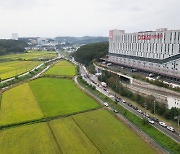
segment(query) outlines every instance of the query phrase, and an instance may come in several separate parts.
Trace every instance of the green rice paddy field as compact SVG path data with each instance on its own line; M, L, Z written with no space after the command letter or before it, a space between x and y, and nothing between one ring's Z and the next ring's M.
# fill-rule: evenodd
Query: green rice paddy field
M143 154L148 154L155 153L154 149L153 149L148 145L138 136L126 127L123 123L119 121L108 112L109 111L103 110L98 110L90 112L89 112L73 116L73 118L76 122L79 127L88 137L101 152L106 154L113 153L113 154L117 153L126 153L130 154L134 153Z
M75 84L73 80L56 78L41 78L25 83L6 91L0 95L0 126L3 126L11 124L15 124L23 122L55 116L59 116L54 120L32 124L26 124L19 126L14 126L10 128L0 129L0 154L20 154L18 153L28 154L34 153L39 154L57 154L61 153L72 154L96 154L100 153L107 154L117 154L122 153L129 154L133 153L144 154L150 154L157 153L152 147L147 144L138 136L128 128L121 122L115 118L113 114L103 109L96 109L99 108L99 106L96 101L80 90ZM71 76L75 75L75 67L70 63L62 60L53 67L53 73L57 71L59 75ZM73 114L71 116L65 117L69 114ZM95 109L93 112L89 110ZM84 114L79 112L84 111Z
M49 153L53 154L58 153L63 153L70 154L74 153L81 154L95 154L100 153L107 154L111 153L116 154L123 153L130 154L134 153L143 154L152 154L157 152L142 140L119 121L111 114L107 111L102 109L100 110L92 111L68 117L69 118L62 118L55 120L49 122L49 128L46 123L42 123L23 126L0 131L0 150L2 154L19 153Z
M35 51L31 50L33 51L28 51L27 53L15 54L11 54L0 56L0 61L3 60L17 60L21 59L24 60L33 60L31 59L36 60L34 59L38 60L39 58L43 59L47 59L54 58L56 57L56 53L55 52L45 51Z
M67 61L63 60L60 61L51 68L46 72L47 75L51 75L66 76L75 76L76 74L76 67L71 63Z
M28 121L36 119L39 119L43 117L43 115L38 103L32 92L31 88L30 88L28 83L25 83L9 90L4 92L2 95L0 110L0 126L5 125L11 124Z
M13 77L17 75L19 75L25 72L29 71L41 63L43 62L37 61L11 61L9 62L1 62L0 65L0 77L1 79L5 79Z
M56 154L60 153L59 149L47 124L45 123L41 123L37 124L27 125L19 127L18 127L0 131L0 153L3 154Z
M99 107L95 100L88 96L79 89L77 87L72 80L64 79L43 78L39 78L41 79L34 80L28 83L22 84L9 90L4 92L2 95L0 110L0 126L18 123L26 121L34 120L43 118L44 116L47 117L55 116L64 115L87 110Z
M96 108L99 106L95 101L95 100L90 97L89 97L78 88L77 87L73 81L73 80L64 79L50 78L40 78L29 83L32 90L45 116L46 117L59 115L63 115L72 113L86 110L94 108Z

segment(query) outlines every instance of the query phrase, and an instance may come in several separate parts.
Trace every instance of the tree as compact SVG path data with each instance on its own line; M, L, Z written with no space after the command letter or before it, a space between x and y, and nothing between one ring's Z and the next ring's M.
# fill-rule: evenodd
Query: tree
M100 58L105 56L108 52L108 42L103 42L105 43L97 43L89 44L85 45L80 48L75 52L71 55L75 58L75 60L87 66L91 63L94 59L97 60Z

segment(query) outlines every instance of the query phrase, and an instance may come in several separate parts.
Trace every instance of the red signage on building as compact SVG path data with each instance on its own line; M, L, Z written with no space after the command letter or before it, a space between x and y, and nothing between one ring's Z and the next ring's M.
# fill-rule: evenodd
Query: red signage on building
M113 31L111 29L109 32L109 38L113 38Z
M155 35L157 34L153 35L147 34L149 35L138 35L138 40L145 40L158 39L162 39L163 38L163 34L159 34Z

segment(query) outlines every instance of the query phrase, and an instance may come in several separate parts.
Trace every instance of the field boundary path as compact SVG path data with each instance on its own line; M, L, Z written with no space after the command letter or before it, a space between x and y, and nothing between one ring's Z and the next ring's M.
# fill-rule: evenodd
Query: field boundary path
M73 117L72 118L75 123L79 128L86 136L89 140L96 148L101 154L102 152L101 151L94 143L84 131L76 121Z
M63 115L60 115L48 117L44 117L39 119L31 120L23 122L16 123L7 125L4 125L0 126L0 130L3 130L15 127L18 127L24 125L28 125L38 123L44 122L48 122L52 120L63 118L66 118L70 116L77 115L83 113L89 112L100 109L102 107L97 107L95 108L94 108L82 111L72 113Z
M62 149L58 141L54 132L49 123L48 121L47 123L48 127L57 145L60 152L61 153L63 153Z

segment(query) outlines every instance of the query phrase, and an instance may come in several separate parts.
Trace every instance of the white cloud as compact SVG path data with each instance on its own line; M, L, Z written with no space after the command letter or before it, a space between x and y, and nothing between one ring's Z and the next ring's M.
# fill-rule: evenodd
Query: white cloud
M17 32L21 36L34 36L53 37L61 35L77 36L88 35L108 35L108 30L116 28L125 30L131 32L145 30L151 30L162 27L166 27L172 29L179 29L180 21L178 16L180 13L179 5L180 7L180 0L151 0L147 1L141 0L76 0L8 0L4 1L0 0L0 28L1 32L0 34L0 38L5 37L9 37L12 32Z

